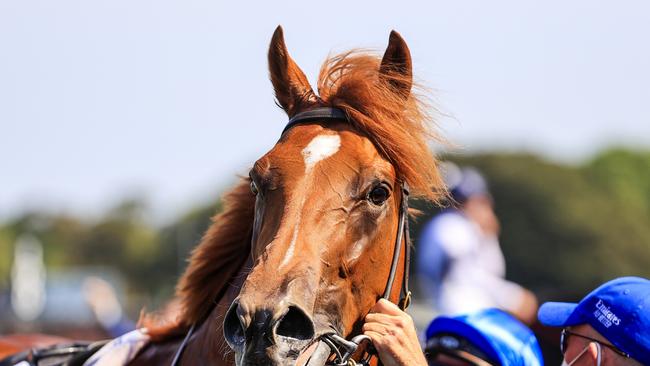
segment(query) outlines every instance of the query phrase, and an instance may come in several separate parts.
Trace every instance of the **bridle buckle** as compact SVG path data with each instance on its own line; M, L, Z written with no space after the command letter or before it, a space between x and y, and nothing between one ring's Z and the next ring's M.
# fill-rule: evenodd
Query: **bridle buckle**
M362 334L356 336L349 341L335 333L330 333L322 336L321 340L323 340L330 348L335 356L335 359L327 364L333 366L370 366L370 361L375 352L372 342L369 336ZM358 350L360 346L365 343L367 344L363 357L358 361L353 359L352 357Z

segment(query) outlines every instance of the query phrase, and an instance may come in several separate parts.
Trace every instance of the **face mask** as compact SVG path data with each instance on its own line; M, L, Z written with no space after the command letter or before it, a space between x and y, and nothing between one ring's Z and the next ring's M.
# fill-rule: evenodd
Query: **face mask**
M601 347L599 343L595 342L592 342L586 346L572 361L568 363L563 359L561 366L570 366L574 364L577 360L587 352L591 343L595 344L597 349L597 366L601 366Z

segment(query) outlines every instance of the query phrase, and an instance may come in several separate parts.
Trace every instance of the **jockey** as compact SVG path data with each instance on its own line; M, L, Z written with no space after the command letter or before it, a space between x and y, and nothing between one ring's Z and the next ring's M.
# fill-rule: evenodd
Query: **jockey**
M514 283L505 280L505 260L498 241L499 223L493 209L493 201L485 180L479 172L472 168L458 168L455 164L448 163L443 167L444 177L452 198L457 207L445 209L424 226L418 245L417 267L418 283L422 294L433 306L438 313L445 315L461 314L494 307L508 311L527 323L533 323L537 307L536 298L531 292Z
M566 303L550 302L543 304L539 310L538 317L542 324L555 327L563 327L561 342L561 350L564 356L563 365L595 365L599 366L620 365L628 365L633 366L650 365L650 280L637 277L623 277L605 283L593 291L578 303Z

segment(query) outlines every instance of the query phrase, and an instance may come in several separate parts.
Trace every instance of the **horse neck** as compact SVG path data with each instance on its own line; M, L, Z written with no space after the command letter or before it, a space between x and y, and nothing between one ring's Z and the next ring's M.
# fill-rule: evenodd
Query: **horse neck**
M180 365L206 365L227 366L234 365L234 355L225 341L223 334L223 319L231 304L238 295L250 269L250 258L230 281L231 285L220 299L216 300L216 303L209 315L202 322L191 337L183 353Z

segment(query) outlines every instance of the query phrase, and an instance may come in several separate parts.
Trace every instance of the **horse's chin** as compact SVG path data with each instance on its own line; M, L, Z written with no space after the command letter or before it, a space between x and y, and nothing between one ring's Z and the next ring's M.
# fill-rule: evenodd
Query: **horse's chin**
M329 346L324 342L320 341L314 343L308 347L301 353L296 361L295 366L324 366L326 363L331 353Z
M261 365L276 366L325 366L331 354L331 351L328 345L322 341L315 341L308 346L295 358L288 355L288 352L283 352L281 351L268 358L264 357L264 359L255 358L255 355L243 355L237 354L235 358L236 360L235 364L238 366Z

